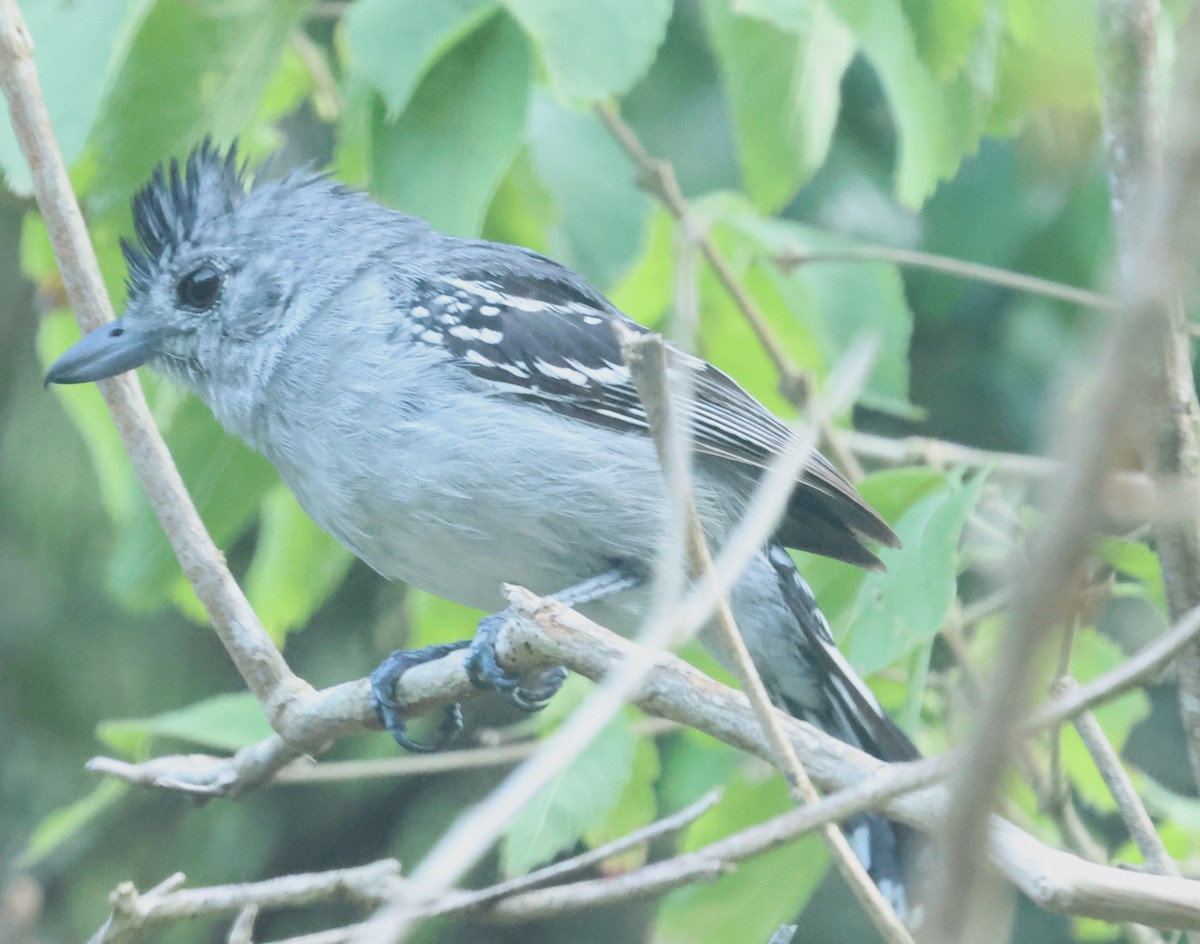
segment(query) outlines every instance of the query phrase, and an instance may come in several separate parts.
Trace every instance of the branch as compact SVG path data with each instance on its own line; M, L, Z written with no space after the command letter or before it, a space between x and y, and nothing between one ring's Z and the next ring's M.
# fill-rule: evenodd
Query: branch
M650 429L667 482L675 481L685 520L685 540L693 579L701 579L712 571L713 562L697 509L689 469L690 460L674 407L669 377L668 352L661 336L654 334L638 334L618 324L615 328L624 362L628 367L647 416ZM794 798L802 804L817 804L821 798L785 734L769 694L752 659L738 627L727 594L718 600L713 622L716 637L729 658L772 747L775 765L784 773ZM839 871L885 940L897 944L911 944L912 937L854 854L845 835L832 822L822 827L823 838Z
M989 854L997 871L1048 910L1112 921L1133 921L1153 926L1200 930L1200 882L1138 873L1088 863L1047 846L1015 826L993 816L989 830ZM828 813L827 804L839 804L836 819L864 809L877 809L918 829L937 830L948 798L944 788L930 787L956 763L955 758L937 758L910 764L887 765L782 712L779 717L793 746L815 783L825 791L857 790L853 796L831 793L817 806L788 811L798 817ZM501 632L496 646L501 665L512 671L531 671L560 664L595 681L605 679L638 647L559 604L510 587L510 601L516 616ZM744 695L720 684L674 656L659 653L647 675L633 690L631 701L649 713L705 732L725 743L770 761L774 755ZM395 691L403 706L420 705L425 709L470 697L474 690L463 667L464 653L458 652L405 673ZM356 725L370 714L364 680ZM434 680L445 688L434 695Z
M1119 302L1105 296L1072 286L991 266L920 251L887 247L869 247L861 246L841 250L817 251L794 249L775 256L775 263L785 271L816 263L846 262L861 263L881 262L899 266L915 267L1050 298L1092 308L1111 311L1119 308Z
M1200 451L1195 424L1200 414L1192 371L1189 332L1180 296L1192 279L1200 240L1190 214L1179 212L1200 200L1200 66L1192 56L1180 57L1174 82L1164 167L1155 90L1158 6L1157 0L1102 0L1098 3L1099 47L1109 178L1127 320L1140 325L1143 336L1135 354L1145 359L1142 383L1128 391L1144 414L1130 435L1150 473L1178 479L1183 491L1173 517L1156 521L1155 536L1173 620L1200 603ZM1193 774L1200 784L1200 644L1181 651L1178 661L1179 698ZM1179 37L1180 49L1200 41L1200 10L1193 9Z
M312 690L292 673L269 638L225 564L223 556L212 541L155 426L137 379L131 372L98 384L138 477L185 574L247 686L261 702L273 729L286 730L286 713L296 699ZM32 42L15 0L0 0L0 87L8 102L10 119L32 176L38 205L45 221L70 304L83 331L94 330L112 320L113 313L78 205L49 122L32 57Z

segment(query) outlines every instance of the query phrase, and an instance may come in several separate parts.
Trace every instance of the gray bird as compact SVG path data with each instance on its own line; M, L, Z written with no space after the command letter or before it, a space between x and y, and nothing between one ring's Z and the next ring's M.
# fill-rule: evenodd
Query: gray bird
M123 318L87 335L49 368L48 383L92 382L146 364L187 386L209 406L220 423L270 460L311 517L378 573L496 615L481 622L469 658L475 680L499 689L524 708L536 708L561 678L547 678L541 690L527 690L497 666L490 644L503 621L501 584L510 582L565 599L616 632L636 630L649 604L645 584L664 540L668 502L644 411L620 355L612 324L644 332L575 273L529 249L445 235L322 175L302 172L249 187L232 148L224 155L206 142L181 166L160 167L132 204L138 245L122 243L128 268L128 303ZM884 760L910 760L918 753L841 656L816 601L784 547L803 549L867 567L880 566L865 542L898 543L892 531L823 457L816 455L799 479L774 537L756 555L731 593L733 612L765 684L781 708ZM696 357L673 353L693 370L693 394L680 408L692 425L696 501L711 543L717 548L741 515L766 465L788 442L788 429L728 376ZM857 853L881 889L903 911L905 898L898 827L877 816L861 816L846 826ZM375 709L400 744L415 749L390 693L405 667L462 645L392 654L373 675ZM443 720L441 741L462 722L453 712Z

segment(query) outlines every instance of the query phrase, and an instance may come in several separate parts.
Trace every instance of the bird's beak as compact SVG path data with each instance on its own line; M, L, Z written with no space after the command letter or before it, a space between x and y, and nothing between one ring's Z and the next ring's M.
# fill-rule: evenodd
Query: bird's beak
M158 339L144 329L126 325L122 318L89 333L58 358L45 375L45 383L72 384L90 382L109 378L144 364L158 352Z

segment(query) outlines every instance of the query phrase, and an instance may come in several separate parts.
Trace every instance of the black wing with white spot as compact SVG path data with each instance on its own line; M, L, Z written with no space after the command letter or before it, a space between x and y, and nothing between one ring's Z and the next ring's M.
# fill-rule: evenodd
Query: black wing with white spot
M533 402L562 414L619 432L648 433L646 416L621 355L612 324L617 320L638 333L648 330L625 316L569 271L530 251L470 242L471 247L507 250L486 269L459 264L456 276L420 280L405 292L415 341L444 349L461 367L490 382L497 395ZM673 356L693 371L693 398L678 408L691 419L696 452L761 469L787 445L788 428L724 373L701 359L676 351ZM895 545L895 535L822 455L816 454L794 493L778 536L786 544L867 566L878 566L878 560L863 546L862 536ZM513 268L514 251L522 267Z

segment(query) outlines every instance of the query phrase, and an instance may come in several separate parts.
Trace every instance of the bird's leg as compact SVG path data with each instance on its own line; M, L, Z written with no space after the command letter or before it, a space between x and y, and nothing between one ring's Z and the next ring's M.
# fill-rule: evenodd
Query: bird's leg
M477 687L497 690L515 706L525 711L538 711L557 691L565 679L567 670L559 667L540 672L535 686L523 685L523 678L507 673L495 659L495 643L500 630L511 616L511 611L505 610L482 618L474 639L445 644L432 645L419 649L393 651L371 674L370 702L376 716L401 747L411 752L428 753L441 750L458 734L463 724L461 706L457 704L447 706L433 738L430 742L417 742L407 735L406 722L394 695L395 686L403 673L417 665L436 660L464 648L470 648L466 666L471 680ZM582 605L637 586L644 578L628 568L618 565L603 573L550 596L569 606Z
M559 666L540 673L536 684L532 688L524 678L507 672L496 662L495 643L500 631L511 616L510 611L504 610L480 620L475 637L471 642L466 665L470 679L477 687L494 690L504 695L515 707L528 712L539 711L559 689L566 677L566 670ZM550 595L554 599L568 606L583 605L635 587L643 582L643 575L619 563L606 572Z

